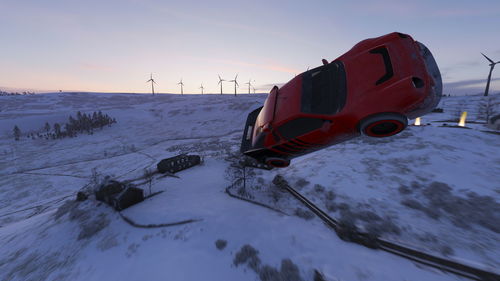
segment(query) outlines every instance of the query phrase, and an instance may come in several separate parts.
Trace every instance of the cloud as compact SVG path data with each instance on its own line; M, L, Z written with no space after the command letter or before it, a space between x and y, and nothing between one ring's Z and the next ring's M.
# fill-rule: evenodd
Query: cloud
M388 15L393 17L414 18L446 18L469 17L480 17L491 16L491 17L500 15L499 10L490 7L486 7L467 2L463 3L456 3L451 7L447 4L429 0L419 1L384 0L377 1L374 1L360 5L356 2L351 8L357 12L361 12L369 14Z
M39 89L31 88L14 87L10 87L0 86L0 91L13 92L21 92L19 93L26 91L38 93L56 92L56 90Z
M482 83L486 83L486 79L472 79L468 80L465 80L453 82L444 83L444 84L446 87L457 88L463 88L476 85ZM491 82L498 81L500 81L500 78L495 78L491 79Z
M297 69L290 67L276 64L264 63L266 64L251 63L243 61L212 58L207 58L191 56L186 56L185 54L184 58L200 61L214 63L218 63L222 64L240 66L249 67L253 67L262 69L275 71L294 74L300 73L301 71Z
M500 13L494 9L482 8L472 8L468 7L470 8L450 8L433 11L429 14L436 17L467 17L488 16L492 16L499 15Z
M484 93L485 89L486 79L472 79L468 80L464 80L453 82L444 83L443 88L443 94L462 95L468 95L473 94ZM492 78L490 86L490 94L498 91L493 87L494 81L500 81L500 78Z
M81 63L80 66L82 68L85 70L95 71L110 72L114 70L113 68L108 66L92 63Z

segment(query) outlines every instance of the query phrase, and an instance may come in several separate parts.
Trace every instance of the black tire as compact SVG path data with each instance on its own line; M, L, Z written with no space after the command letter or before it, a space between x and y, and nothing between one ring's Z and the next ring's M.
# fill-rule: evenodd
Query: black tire
M264 162L265 162L266 165L277 168L284 168L289 166L291 160L278 157L267 157Z
M408 119L403 115L396 113L380 113L378 114L372 115L364 119L359 123L359 127L360 133L372 137L386 137L394 135L401 132L407 127L408 123Z

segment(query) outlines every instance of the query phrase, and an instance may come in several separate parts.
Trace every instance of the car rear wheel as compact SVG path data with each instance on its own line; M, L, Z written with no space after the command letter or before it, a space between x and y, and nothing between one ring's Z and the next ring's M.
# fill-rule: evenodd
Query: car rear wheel
M366 118L361 121L359 127L362 134L372 137L386 137L394 135L404 130L407 126L408 122L407 118L403 115L395 113L381 113L379 114L373 115Z
M279 168L284 168L289 166L290 162L290 160L282 158L276 157L267 157L265 160L265 164L266 164L272 167Z

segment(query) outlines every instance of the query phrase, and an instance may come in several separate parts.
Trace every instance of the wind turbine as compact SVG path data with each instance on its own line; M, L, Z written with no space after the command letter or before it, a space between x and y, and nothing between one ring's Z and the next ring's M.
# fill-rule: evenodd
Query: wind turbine
M152 91L152 95L154 95L154 84L156 84L156 83L153 78L152 76L152 72L150 75L150 79L147 81L146 82L146 83L151 82Z
M221 75L218 75L219 80L218 84L220 84L221 96L223 94L222 89L222 82L227 80L222 79L220 76Z
M490 63L489 65L490 67L489 75L488 76L487 83L485 91L484 96L488 96L489 88L491 77L492 72L496 64L500 63L500 61L495 62L486 56L485 54L481 53Z
M235 87L234 85L235 93L235 97L237 93L236 87L237 89L237 85L238 87L239 85L237 81L238 73L233 80L229 80L228 82L234 82L235 84L234 83Z
M253 91L254 95L256 91L255 86L254 88L252 84Z
M202 83L200 87L199 88L201 89L201 93L203 96L204 92L204 88Z
M248 79L250 80L246 83L244 83L248 85L248 94L250 94L250 87L252 86L253 88L253 85L251 83L251 79ZM255 83L255 80L254 81Z
M183 89L184 83L183 85L182 77L179 83L176 84L180 85L181 89L181 95L183 95Z

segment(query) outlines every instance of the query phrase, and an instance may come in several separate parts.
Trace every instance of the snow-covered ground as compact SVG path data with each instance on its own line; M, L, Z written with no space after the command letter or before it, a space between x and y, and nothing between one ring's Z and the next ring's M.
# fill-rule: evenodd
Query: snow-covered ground
M276 174L281 174L296 188L336 218L355 222L358 226L386 237L443 256L490 269L500 268L500 135L492 133L482 124L469 124L470 129L440 127L444 123L451 125L460 110L469 110L469 120L482 120L478 114L481 97L444 97L440 106L446 112L429 114L421 121L429 126L411 126L398 136L382 139L359 138L292 160L292 165L285 169L268 171L258 170L249 181L247 195L280 209L284 214L230 197L224 191L231 183L228 156L238 150L243 126L248 112L262 104L267 95L156 95L66 93L0 97L0 267L0 280L279 280L276 276L297 280L313 280L314 270L322 272L328 280L461 280L455 276L418 265L393 255L345 242L287 194L273 188L271 181ZM121 212L140 224L156 224L195 219L194 223L162 228L143 229L132 227L110 208L91 200L79 204L73 201L76 191L90 183L92 170L120 181L141 176L145 168L154 168L159 160L184 152L199 154L204 158L203 164L178 173L179 178L168 177L154 180L150 189L164 192ZM99 110L117 119L117 124L95 131L93 135L81 134L77 137L52 140L27 138L26 133L41 130L45 123L63 123L78 111L89 113ZM23 133L20 141L13 141L12 130L16 124Z

